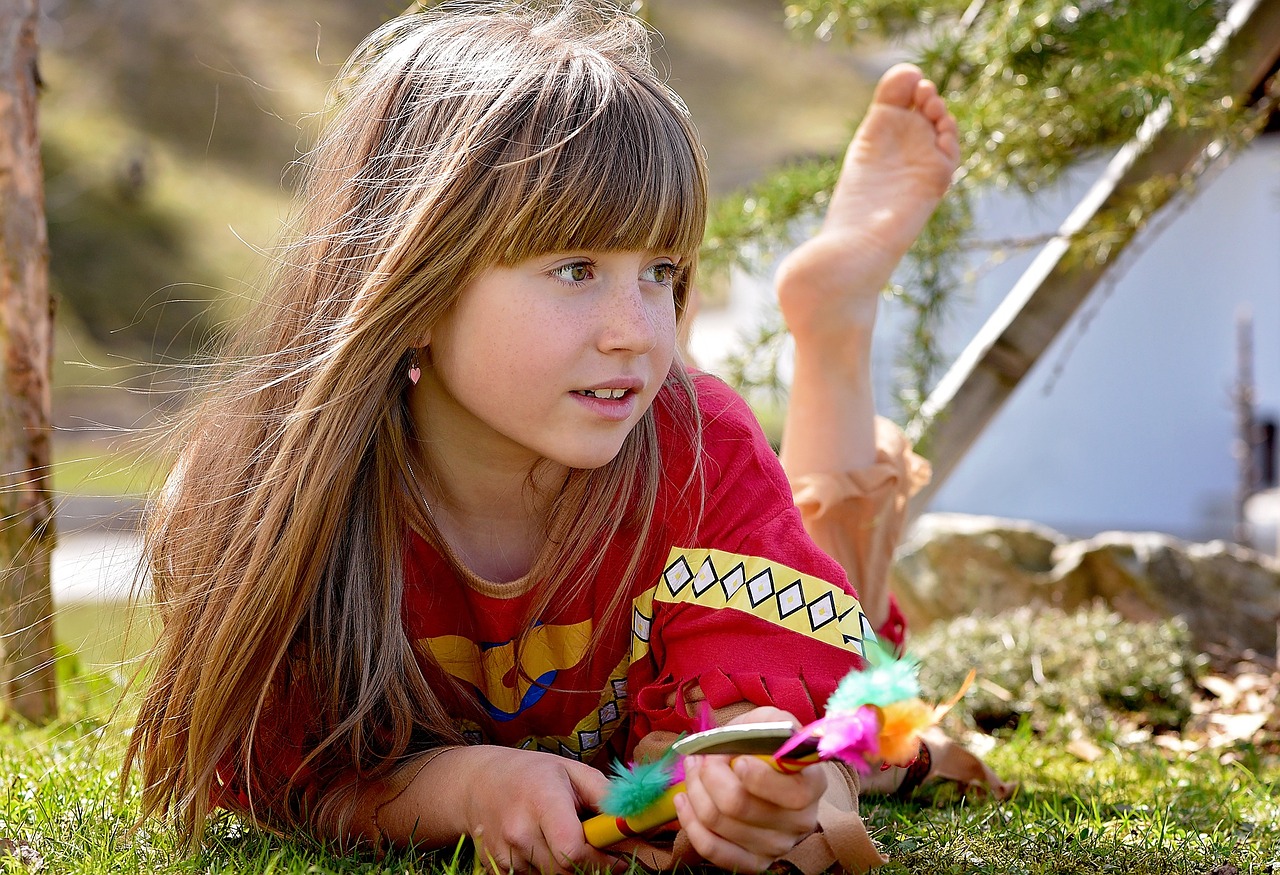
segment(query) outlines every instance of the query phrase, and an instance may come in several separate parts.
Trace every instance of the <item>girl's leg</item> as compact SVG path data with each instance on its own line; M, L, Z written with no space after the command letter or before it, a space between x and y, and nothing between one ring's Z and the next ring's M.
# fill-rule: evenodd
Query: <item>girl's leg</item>
M825 221L816 235L793 251L780 265L777 282L780 308L795 342L795 371L782 447L782 464L793 478L812 473L851 470L871 464L875 457L874 407L869 374L870 341L881 291L947 189L959 158L956 124L936 90L912 65L891 67L878 84L870 107L847 152Z
M927 464L912 455L902 435L886 422L877 427L870 377L870 345L880 293L945 192L960 157L956 124L936 90L913 65L896 65L881 78L866 116L850 145L824 222L816 235L793 251L780 265L777 282L780 308L795 341L795 367L780 459L792 482L811 537L846 568L871 622L882 629L889 620L888 566L901 526L907 497L927 478ZM927 774L985 787L1004 798L1011 789L980 761L937 731L928 738L933 766ZM890 792L904 779L902 768L873 775L863 789Z
M844 565L874 626L880 630L891 617L886 574L909 494L928 480L927 464L909 454L905 439L886 421L878 434L870 371L870 348L878 301L884 286L949 186L959 155L956 123L934 87L913 65L898 65L883 74L870 107L849 148L825 219L817 234L794 250L778 267L777 290L781 311L795 342L794 375L781 448L781 460L794 487L810 534L823 549ZM860 492L849 500L829 501L831 493ZM859 482L850 485L848 472L868 472ZM808 500L806 492L821 493L823 500ZM886 470L877 464L878 449Z

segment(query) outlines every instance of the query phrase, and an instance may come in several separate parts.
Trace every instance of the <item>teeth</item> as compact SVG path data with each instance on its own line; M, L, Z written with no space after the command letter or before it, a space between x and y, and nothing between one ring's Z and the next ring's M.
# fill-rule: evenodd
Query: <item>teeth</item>
M579 394L590 397L613 400L620 399L626 394L627 390L620 388L614 388L612 389L581 390Z

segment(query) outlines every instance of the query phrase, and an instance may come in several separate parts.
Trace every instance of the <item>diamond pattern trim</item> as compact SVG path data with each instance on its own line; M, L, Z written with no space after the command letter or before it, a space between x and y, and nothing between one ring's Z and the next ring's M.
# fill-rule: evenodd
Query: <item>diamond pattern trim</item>
M659 585L636 598L636 612L650 621L659 603L689 603L709 608L738 610L861 655L864 640L876 637L856 598L830 582L801 573L782 564L763 558L714 550L677 548L670 551ZM632 661L648 653L648 626L643 641L633 636ZM722 576L718 569L729 569Z

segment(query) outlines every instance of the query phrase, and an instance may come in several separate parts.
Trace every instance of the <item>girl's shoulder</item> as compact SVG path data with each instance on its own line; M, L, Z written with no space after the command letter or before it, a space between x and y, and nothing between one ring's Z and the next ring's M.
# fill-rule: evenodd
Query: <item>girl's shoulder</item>
M759 470L766 479L785 485L785 479L776 455L754 413L745 400L723 380L709 373L693 372L690 381L694 391L692 399L679 384L664 387L663 394L667 394L655 408L664 468L670 473L700 470L708 486L731 472L747 468Z
M680 384L668 383L659 395L660 403L654 406L660 427L671 428L694 421L692 414L696 409L701 425L703 436L725 437L738 436L764 439L763 433L753 412L744 399L723 380L709 373L692 371L689 379L695 393L691 399Z

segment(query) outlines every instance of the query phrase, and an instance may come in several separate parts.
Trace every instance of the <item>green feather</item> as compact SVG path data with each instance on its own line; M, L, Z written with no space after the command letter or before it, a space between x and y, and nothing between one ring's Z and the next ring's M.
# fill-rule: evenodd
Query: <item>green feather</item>
M864 705L882 706L919 696L918 661L913 657L897 656L874 640L864 641L864 649L867 665L865 669L852 671L843 678L829 699L826 708L828 714L855 711Z
M669 751L660 759L646 763L634 764L629 768L616 760L611 768L615 775L610 780L608 789L600 804L600 809L603 813L616 817L634 817L650 807L672 785L676 756L675 751Z

